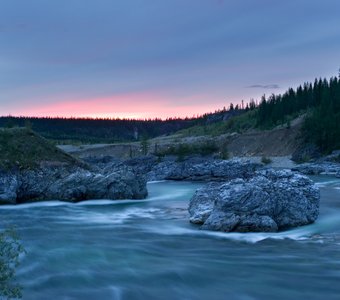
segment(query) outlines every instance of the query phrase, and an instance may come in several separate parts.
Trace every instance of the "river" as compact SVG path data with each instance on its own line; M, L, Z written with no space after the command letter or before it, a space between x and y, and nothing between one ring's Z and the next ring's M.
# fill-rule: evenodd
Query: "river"
M146 200L121 201L95 200L72 204L55 201L0 207L0 228L15 225L27 252L23 257L16 278L23 288L23 299L94 299L98 300L113 299L237 299L247 300L256 299L340 299L340 179L319 176L313 178L321 188L321 202L320 217L315 224L280 233L219 233L202 231L188 222L187 202L199 184L184 182L156 182L148 184L149 195Z

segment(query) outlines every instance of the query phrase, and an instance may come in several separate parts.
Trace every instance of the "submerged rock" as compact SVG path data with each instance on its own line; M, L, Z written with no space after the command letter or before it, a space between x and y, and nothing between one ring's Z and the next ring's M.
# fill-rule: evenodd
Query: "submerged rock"
M192 198L189 205L190 221L197 224L202 224L202 229L229 232L233 231L242 232L273 232L312 223L317 219L319 211L319 202L320 196L319 191L315 184L306 176L287 170L275 171L272 169L262 171L258 171L251 179L236 179L226 183L220 184L208 185L198 190Z

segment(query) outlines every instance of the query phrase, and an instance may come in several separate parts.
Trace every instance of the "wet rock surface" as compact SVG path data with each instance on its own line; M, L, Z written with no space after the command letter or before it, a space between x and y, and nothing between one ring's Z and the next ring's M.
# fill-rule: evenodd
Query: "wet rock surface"
M241 232L274 232L312 223L317 219L319 211L319 202L320 196L319 191L315 184L306 176L287 170L276 171L272 169L257 171L253 177L248 179L240 178L226 183L216 184L210 184L198 190L190 201L189 207L190 221L196 224L202 224L201 228L207 230L230 232L232 231Z
M132 170L125 166L118 168L110 172L103 172L72 166L58 166L54 167L42 167L34 170L14 171L9 173L3 172L0 176L0 201L3 203L21 203L34 201L51 200L60 200L74 202L91 199L140 199L145 198L147 194L145 177L137 176Z

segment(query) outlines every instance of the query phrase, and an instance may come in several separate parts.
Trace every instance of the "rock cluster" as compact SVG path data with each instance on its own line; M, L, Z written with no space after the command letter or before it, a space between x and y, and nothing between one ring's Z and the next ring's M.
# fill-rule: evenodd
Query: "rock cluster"
M215 181L229 180L237 178L247 178L253 174L254 172L260 165L251 162L247 160L237 159L233 159L229 160L217 160L201 162L195 163L197 162L187 161L179 163L171 168L166 177L166 179L175 180L181 180L200 181L204 180Z
M272 169L261 171L257 171L252 178L246 179L242 178L236 179L226 183L216 183L210 184L198 190L190 201L189 210L191 223L202 224L202 229L229 232L233 231L242 232L274 232L312 223L317 219L319 210L319 202L320 196L319 191L315 184L306 176L287 170L276 171Z

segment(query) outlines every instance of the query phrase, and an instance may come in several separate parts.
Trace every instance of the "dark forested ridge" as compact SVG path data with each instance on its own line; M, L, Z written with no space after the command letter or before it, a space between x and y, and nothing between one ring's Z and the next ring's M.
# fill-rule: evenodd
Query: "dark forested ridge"
M120 141L128 141L137 140L145 136L150 137L173 133L181 129L191 126L197 122L197 119L170 119L163 121L159 119L149 120L110 119L101 119L55 118L15 117L8 116L6 117L0 117L0 127L12 127L17 126L21 127L25 126L31 128L46 138L62 141L77 141L87 143L110 143Z
M305 83L296 89L290 88L287 92L282 95L271 95L267 100L264 95L257 109L256 120L257 127L264 128L288 122L293 117L303 112L307 112L303 127L303 134L306 141L314 143L324 152L328 152L340 147L340 74L339 77L331 77L329 80L325 79L315 79L314 83Z
M220 110L191 118L169 118L165 120L157 119L147 119L143 120L135 119L103 119L99 118L95 119L89 118L60 118L46 117L42 118L34 117L20 117L6 116L0 117L0 127L28 127L46 138L55 140L61 142L74 142L78 141L84 143L108 143L137 140L159 136L172 134L178 131L195 125L199 125L215 123L228 119L240 114L246 110L239 109L237 105L235 108L229 109L224 108Z

